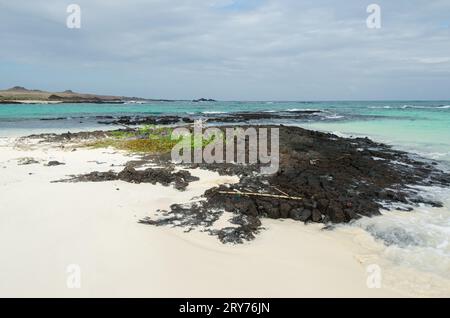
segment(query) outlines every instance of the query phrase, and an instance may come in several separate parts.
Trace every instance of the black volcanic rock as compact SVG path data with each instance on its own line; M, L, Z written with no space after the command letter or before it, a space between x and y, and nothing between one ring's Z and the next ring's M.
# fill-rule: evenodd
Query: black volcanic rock
M364 216L372 217L380 214L380 209L388 207L395 210L395 205L399 203L412 207L422 203L436 208L443 204L421 197L416 190L411 189L410 185L434 186L450 186L450 175L423 161L414 159L407 153L394 150L383 144L376 143L366 138L347 139L324 133L310 131L295 127L278 126L280 130L280 168L277 173L269 176L258 175L260 164L244 166L229 164L196 164L195 167L215 170L221 173L241 175L239 183L227 186L223 185L206 191L204 195L206 200L196 205L194 214L188 214L189 207L184 207L184 213L190 220L195 219L195 224L208 215L209 211L227 211L237 215L258 218L266 217L275 219L289 218L303 222L338 223L346 223ZM240 243L244 239L251 239L260 228L240 228L227 228L215 233L224 242ZM169 210L167 216L175 215L180 210ZM245 193L274 195L272 197L249 195ZM289 198L278 198L279 192L287 194ZM299 197L303 199L289 199Z
M49 161L46 165L46 166L50 167L62 165L64 165L66 164L58 161Z
M281 120L285 119L294 120L302 120L315 119L323 113L319 110L300 110L298 111L293 111L276 113L262 112L238 112L226 114L206 114L189 116L165 115L137 116L124 116L114 119L102 120L98 122L99 124L112 125L114 124L130 126L152 124L174 124L183 122L186 123L191 123L200 118L210 123L239 123L251 121L266 120Z
M199 178L193 176L187 171L183 170L175 172L168 168L150 168L143 170L137 170L130 166L128 166L118 173L112 171L102 172L95 171L87 174L75 176L67 180L62 180L59 182L100 182L118 180L124 181L130 183L134 183L138 184L143 183L149 183L154 184L159 183L165 186L173 185L177 190L184 191L191 182L199 180Z
M104 120L98 121L99 124L112 125L123 125L127 126L146 125L168 125L180 123L184 122L185 123L192 123L194 120L188 117L173 116L169 115L163 116L158 116L122 116L116 119L108 120Z
M421 195L420 191L412 186L450 186L450 174L444 172L431 162L394 149L384 144L377 143L367 138L342 138L335 135L302 129L298 127L274 126L252 126L258 128L279 128L280 164L278 171L271 175L258 174L263 164L241 165L228 163L218 164L186 164L185 168L200 168L216 171L220 174L237 175L241 178L237 184L223 185L208 190L203 194L204 200L188 205L175 205L165 212L165 220L142 220L144 224L183 226L189 229L214 223L224 211L234 214L232 226L217 230L208 230L210 234L218 236L222 242L240 243L253 238L260 229L259 218L285 219L290 218L301 222L346 223L364 216L369 217L379 215L381 209L397 209L399 205L406 211L415 206L423 204L433 207L441 207L442 203L433 201ZM77 177L77 181L89 181L122 180L129 182L159 182L163 184L174 183L177 188L184 189L191 179L187 172L173 173L169 154L149 157L160 165L169 167L162 170L135 170L130 167L118 174L113 172L102 173L98 172ZM81 133L57 135L53 134L36 136L49 141L64 141L82 138L100 138L109 134L105 132L85 132ZM159 120L153 116L151 120ZM172 120L180 120L178 116ZM219 129L227 129L221 125Z

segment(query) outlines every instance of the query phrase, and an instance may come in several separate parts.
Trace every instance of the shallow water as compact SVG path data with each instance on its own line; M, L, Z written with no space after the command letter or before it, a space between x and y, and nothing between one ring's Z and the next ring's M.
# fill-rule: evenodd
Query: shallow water
M431 198L442 201L445 205L443 208L435 208L422 205L410 212L390 211L383 211L383 216L371 218L363 218L354 222L352 225L358 226L372 235L379 243L384 245L382 256L396 264L412 267L421 271L437 274L443 278L450 279L450 189L434 187L430 188L422 187L421 189Z
M144 104L49 104L25 105L0 105L0 135L5 135L7 131L32 129L37 130L73 129L103 127L97 123L101 119L97 116L145 115L154 114L218 114L241 111L266 111L270 112L304 110L322 110L320 116L314 121L291 120L286 123L317 129L354 135L366 135L378 140L392 144L400 148L426 156L432 159L450 161L450 101L370 101L360 102L356 101L348 102L207 102L197 103L186 101L156 102ZM60 119L42 121L41 118Z

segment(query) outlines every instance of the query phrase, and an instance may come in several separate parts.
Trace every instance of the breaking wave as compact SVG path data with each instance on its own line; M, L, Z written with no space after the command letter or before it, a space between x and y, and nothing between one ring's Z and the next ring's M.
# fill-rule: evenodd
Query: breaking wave
M438 208L421 205L409 212L395 211L385 211L381 217L363 218L354 222L353 224L363 229L372 235L375 239L384 244L383 256L395 264L410 267L422 271L436 274L450 280L450 189L435 187L418 187L429 197L441 201L445 203L444 207Z

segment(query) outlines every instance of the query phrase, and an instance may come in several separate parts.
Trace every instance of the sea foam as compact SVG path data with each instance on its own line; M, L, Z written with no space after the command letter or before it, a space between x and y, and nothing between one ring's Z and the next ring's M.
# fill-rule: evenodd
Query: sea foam
M361 228L368 232L379 242L384 245L382 256L392 262L396 265L408 267L413 269L438 275L446 279L450 279L450 189L438 187L414 187L421 191L421 195L431 199L444 202L444 207L438 208L420 205L409 212L397 211L384 211L382 216L370 218L364 217L354 222L353 225Z

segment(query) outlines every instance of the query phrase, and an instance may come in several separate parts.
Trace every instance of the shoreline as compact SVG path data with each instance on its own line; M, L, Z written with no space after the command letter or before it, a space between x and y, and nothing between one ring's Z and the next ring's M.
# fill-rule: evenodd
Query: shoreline
M67 142L35 144L33 140L29 149L22 139L20 149L13 149L10 142L3 141L0 163L7 176L1 184L2 190L0 196L8 209L6 226L2 230L2 243L12 239L19 242L15 251L6 246L1 278L10 288L0 291L3 295L80 297L84 296L129 297L206 297L357 297L448 296L450 289L441 284L434 276L392 265L380 256L381 245L362 229L353 227L339 227L333 231L322 231L320 224L305 225L292 220L261 219L263 229L251 242L238 245L224 245L215 238L197 229L185 234L183 228L156 227L139 224L139 219L155 215L156 209L168 209L171 204L187 202L214 186L224 183L235 183L239 180L232 176L221 176L216 172L194 169L188 169L201 180L191 182L185 192L159 185L142 184L138 185L120 181L77 183L49 183L67 176L112 169L120 171L126 162L140 158L110 148L88 149L79 148L72 152ZM76 263L77 257L88 277L82 290L66 289L64 263ZM387 285L379 289L367 289L367 265L379 262L387 272ZM24 265L16 269L16 263L30 264L36 252L46 256L30 269ZM18 165L17 159L24 157L41 158L40 164ZM399 279L413 279L416 285L399 287L392 283ZM430 282L439 287L432 291L413 291ZM60 160L64 165L53 167L43 166L49 160ZM96 193L95 200L83 204L78 198L91 197L91 193ZM120 281L114 281L118 288L108 289L111 277L121 277ZM24 193L30 194L26 203L18 199ZM63 238L61 246L55 245L54 238ZM36 206L45 214L36 216ZM42 284L45 277L50 280L50 285ZM219 223L230 225L222 216ZM20 289L29 289L27 294L21 294ZM24 286L34 281L35 287ZM211 276L216 284L210 287ZM29 245L31 238L37 241ZM179 262L184 264L180 271Z
M2 250L0 270L2 285L0 294L4 296L75 297L261 297L310 297L315 295L325 297L392 297L400 295L385 289L375 290L366 288L364 269L354 260L352 255L319 231L294 222L290 224L272 220L265 223L267 230L251 244L236 246L224 245L212 237L200 232L184 233L182 229L154 228L138 224L137 220L158 208L167 208L172 203L188 200L219 183L237 181L229 177L220 177L217 173L202 171L193 172L201 179L191 184L186 192L179 192L172 188L158 185L135 185L124 182L54 184L49 182L69 174L86 172L93 168L98 169L98 164L89 161L94 160L120 165L133 158L110 150L78 150L74 152L42 147L30 151L13 149L4 145L0 154L3 173L0 196L3 204L1 239ZM82 276L81 289L67 289L65 267L70 264L80 264ZM18 166L16 158L29 156L46 160L64 160L65 166L47 167L41 164ZM311 249L288 243L293 240L314 242L318 248ZM322 266L330 256L335 260L332 267ZM28 200L18 200L26 192ZM14 247L5 243L15 241ZM312 278L317 272L319 279Z

